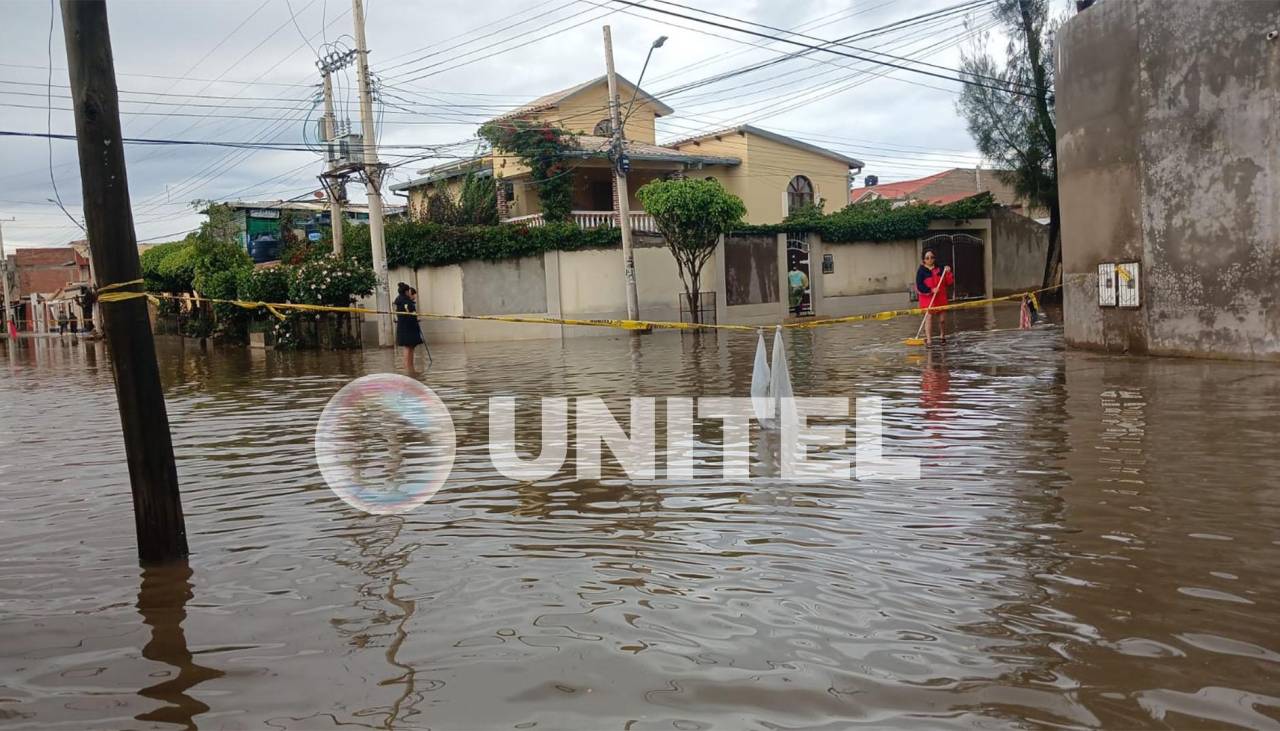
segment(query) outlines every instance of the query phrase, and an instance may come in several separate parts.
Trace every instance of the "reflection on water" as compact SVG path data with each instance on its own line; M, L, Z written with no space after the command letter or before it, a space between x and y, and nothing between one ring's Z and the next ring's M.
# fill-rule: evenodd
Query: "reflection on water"
M537 398L597 394L620 416L631 397L747 395L755 337L677 335L437 346L417 375L448 403L459 436L454 474L432 501L405 516L370 516L352 510L325 487L314 462L311 436L324 402L353 377L398 369L396 352L270 353L162 341L159 351L193 551L189 564L138 571L109 359L100 345L46 341L0 350L0 692L0 721L10 728L532 728L999 727L1280 728L1280 499L1274 416L1280 406L1280 369L1266 365L1116 358L1064 351L1057 328L980 335L972 329L1014 325L1017 308L958 314L946 348L905 348L911 321L875 322L788 335L796 394L884 399L885 456L920 458L924 478L798 484L697 479L634 484L609 460L600 480L578 480L571 468L537 486L513 482L488 469L486 398L516 395L521 452L539 452ZM718 426L699 420L694 448L701 475L720 470ZM752 474L778 475L777 438L761 433L752 443Z
M139 695L166 704L153 710L138 714L135 718L140 721L175 724L191 729L196 729L195 717L210 710L209 706L187 694L189 690L202 682L223 677L223 672L196 664L188 647L182 624L186 617L186 605L193 595L191 581L192 571L186 560L162 566L147 566L142 571L136 606L144 622L150 629L150 639L141 651L143 658L172 666L175 672L151 674L165 679L138 691Z

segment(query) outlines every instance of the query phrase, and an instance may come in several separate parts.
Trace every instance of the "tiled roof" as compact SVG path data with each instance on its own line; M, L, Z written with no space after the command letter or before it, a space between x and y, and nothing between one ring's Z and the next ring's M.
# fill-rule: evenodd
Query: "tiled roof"
M868 194L875 193L877 197L893 200L897 200L908 197L915 192L947 175L952 170L948 170L918 179L881 184L852 190L850 197L851 202L857 202L866 198Z
M458 161L453 161L418 170L419 177L389 186L392 192L399 192L441 181L464 176L470 172L477 177L486 177L492 175L492 158L486 154Z
M544 95L511 111L489 120L493 122L517 118L529 114L557 107L566 100L580 92L607 80L607 76L600 76L574 86ZM639 90L638 99L648 102L655 107L658 116L670 115L674 110L646 92ZM619 75L617 78L619 87L619 96L624 99L630 98L630 94L625 94L621 91L623 87L634 91L635 85ZM606 116L609 110L602 110L602 116Z
M862 161L825 148L751 125L741 125L696 136L685 138L669 143L670 146L675 147L711 138L740 133L752 134L843 162L850 166L861 169L864 165Z
M633 141L624 141L624 149L627 155L634 160L665 161L711 164L734 165L740 164L740 159L736 157L691 154L670 147ZM567 156L590 157L606 155L611 143L611 138L580 134L577 138L580 148L576 151L568 151Z
M971 191L967 191L934 196L928 196L924 198L927 202L939 205L943 205L966 199L988 191L975 192Z

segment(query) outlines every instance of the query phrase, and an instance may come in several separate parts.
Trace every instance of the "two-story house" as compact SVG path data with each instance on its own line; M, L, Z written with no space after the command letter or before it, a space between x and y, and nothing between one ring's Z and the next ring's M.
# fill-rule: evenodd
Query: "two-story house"
M631 164L628 182L633 229L650 232L655 228L634 194L650 180L680 175L715 178L746 203L748 223L777 223L796 207L825 200L829 211L843 207L848 198L850 176L861 170L863 163L853 158L753 126L743 125L662 145L656 142L656 120L673 112L671 108L619 76L619 96L629 111L623 124L624 150ZM581 227L614 226L614 181L608 156L612 130L609 111L607 78L603 76L541 97L490 121L519 120L560 127L578 135L578 149L567 152L573 181L573 218ZM391 186L391 190L407 195L412 216L425 217L427 197L442 190L454 195L466 175L493 176L498 184L499 209L502 220L541 225L541 203L527 170L516 158L497 152L421 170L417 179Z

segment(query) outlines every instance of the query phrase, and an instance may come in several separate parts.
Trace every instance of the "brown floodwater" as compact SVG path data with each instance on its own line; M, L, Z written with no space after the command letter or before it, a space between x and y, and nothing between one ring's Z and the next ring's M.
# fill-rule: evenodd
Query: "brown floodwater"
M189 563L140 569L109 360L102 346L42 339L0 352L0 728L392 729L746 729L884 727L1280 728L1280 369L1273 365L1116 357L1065 351L1059 328L977 333L1017 321L1012 308L960 314L963 330L929 355L896 343L915 329L908 319L789 334L792 379L797 395L883 396L886 455L921 459L920 481L631 481L610 461L601 480L579 481L570 469L541 484L522 484L497 475L487 461L488 396L600 395L623 416L628 396L747 396L755 339L737 334L434 345L432 367L418 374L451 408L460 443L452 476L432 501L403 516L369 516L338 500L320 478L311 440L325 402L351 378L399 367L393 352L266 353L165 340L158 344L192 551Z

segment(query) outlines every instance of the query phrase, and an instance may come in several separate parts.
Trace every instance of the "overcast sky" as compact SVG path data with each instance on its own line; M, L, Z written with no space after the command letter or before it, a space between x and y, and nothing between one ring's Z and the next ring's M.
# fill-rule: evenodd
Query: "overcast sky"
M680 93L662 93L678 86L798 51L796 46L601 0L432 0L367 0L367 34L372 68L383 84L381 141L395 181L411 178L418 169L474 151L476 124L516 104L604 73L601 25L611 24L618 72L635 81L651 42L661 34L671 39L654 53L642 86L677 111L659 122L659 142L744 121L853 155L883 182L912 178L978 161L964 125L955 112L956 83L819 52ZM318 80L314 59L325 43L353 46L350 0L110 0L109 10L125 137L279 143L295 147L314 137ZM139 240L178 239L200 221L189 205L193 199L276 199L303 196L316 189L322 162L317 152L193 147L129 146L128 173ZM0 27L0 131L73 133L61 20L55 16L49 54L50 3L42 0L4 0L5 21ZM675 0L685 5L811 36L805 43L862 33L905 18L956 5L956 0ZM41 138L0 137L0 210L6 247L62 245L83 235L53 203L48 142ZM853 41L857 46L952 68L991 20L989 5L910 28ZM80 219L81 194L74 142L52 141L52 174L68 212ZM339 115L359 123L354 71L338 78ZM46 78L52 55L52 121L46 119ZM643 0L650 7L694 15L671 2ZM350 186L353 199L364 198L359 186ZM413 160L434 150L435 159Z

